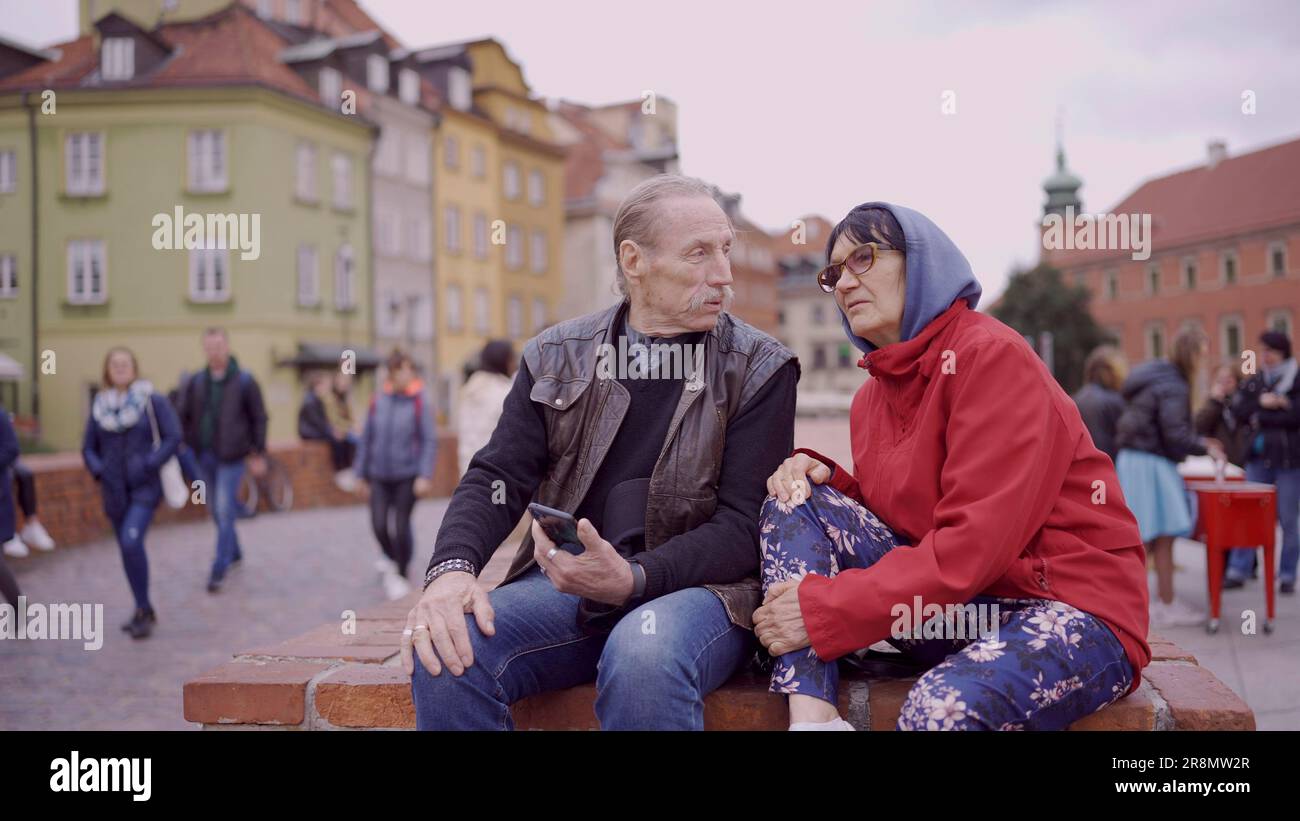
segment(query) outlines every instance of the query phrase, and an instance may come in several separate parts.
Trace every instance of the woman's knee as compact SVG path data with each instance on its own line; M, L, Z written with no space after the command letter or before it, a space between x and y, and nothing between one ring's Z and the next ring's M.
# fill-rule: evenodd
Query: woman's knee
M987 682L961 677L953 677L950 672L941 673L933 669L922 675L909 691L902 706L896 726L899 731L951 731L992 730L997 728L991 725L982 708L982 701L988 697L1000 697L988 687Z

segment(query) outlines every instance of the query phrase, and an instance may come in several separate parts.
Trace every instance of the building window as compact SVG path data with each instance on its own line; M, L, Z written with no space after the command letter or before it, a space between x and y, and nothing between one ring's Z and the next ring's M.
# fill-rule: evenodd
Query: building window
M812 366L814 370L821 370L827 368L827 353L824 345L819 345L814 346L813 353L813 364Z
M547 306L545 300L541 298L534 298L532 304L532 332L534 335L541 332L547 325Z
M445 229L445 244L446 250L452 253L459 253L461 249L461 218L459 206L450 205L445 207L444 215Z
M408 68L402 68L398 75L399 99L409 105L418 105L420 97L420 78L417 72Z
M13 193L16 189L16 151L0 151L0 193Z
M327 107L334 108L340 106L342 94L342 76L338 70L332 67L327 66L321 68L318 79L319 85L319 91L322 101Z
M1195 258L1184 258L1182 266L1184 287L1188 290L1195 290L1197 286L1197 266Z
M454 67L449 70L447 77L448 91L448 100L454 109L463 111L470 109L472 98L471 78L468 71L461 67Z
M486 151L482 145L475 145L471 151L471 172L474 177L478 179L483 179L486 175Z
M405 142L407 174L409 181L421 185L427 185L430 179L430 143L425 137L409 134Z
M547 238L545 232L541 230L534 230L531 237L530 260L533 273L542 273L548 268L548 258Z
M107 275L104 243L99 240L75 240L68 243L68 302L76 304L96 304L105 302L107 298Z
M1290 309L1276 309L1269 312L1266 323L1268 329L1286 334L1289 338L1293 338L1292 330L1293 326L1292 315Z
M134 40L127 37L105 37L102 44L101 65L101 75L103 80L110 81L121 81L133 79L134 73Z
M227 165L224 132L220 130L201 130L190 132L188 145L189 161L189 190L195 192L221 192L227 189Z
M1152 296L1158 295L1160 290L1160 270L1158 264L1152 263L1149 267L1147 272L1148 280L1148 294Z
M345 244L339 248L335 258L335 307L339 310L347 310L356 307L355 282L355 264L352 246Z
M399 132L392 128L386 128L381 130L376 142L374 157L375 169L383 175L395 177L401 173L400 165L401 159L401 140Z
M314 245L305 244L298 246L297 257L297 302L300 307L313 307L318 305L320 301L319 263L317 250Z
M317 150L315 144L307 142L299 142L296 149L296 179L295 190L297 198L305 202L318 202L317 169Z
M544 179L540 170L534 170L530 172L528 179L528 198L531 205L538 206L542 205L544 201Z
M1119 291L1118 278L1118 274L1114 271L1105 273L1104 277L1106 292L1106 298L1112 301L1117 300Z
M228 250L218 248L203 248L189 250L189 295L191 300L198 302L220 302L227 301L230 295Z
M821 301L813 303L811 312L812 316L812 320L814 324L819 325L824 324L825 320L825 304Z
M67 193L77 195L91 195L102 194L104 190L104 164L103 160L104 136L101 132L79 132L67 135L65 146Z
M489 315L489 298L488 291L484 288L480 287L475 289L474 298L474 323L475 331L480 334L485 334L489 333L490 324Z
M450 330L456 332L463 330L463 309L461 288L457 285L449 285L447 291L447 322Z
M853 368L853 363L851 346L847 343L840 343L838 349L837 364L839 368L844 369Z
M504 164L503 179L503 188L504 196L510 200L515 200L519 198L520 192L520 174L518 165L514 161L509 161Z
M1226 316L1221 318L1220 323L1221 353L1223 358L1237 359L1242 351L1243 341L1242 319L1238 316Z
M1220 260L1222 281L1225 286L1229 286L1235 284L1237 280L1238 268L1238 259L1235 251L1226 251L1221 254Z
M430 220L428 216L419 215L410 218L408 223L409 227L409 235L411 239L411 257L418 262L429 262L432 258L432 241Z
M511 296L508 301L507 306L507 333L510 338L518 338L522 336L522 303L519 297L515 296Z
M510 226L507 230L506 257L507 268L515 271L523 266L523 230L517 226Z
M366 60L367 85L370 90L379 94L386 94L390 86L389 64L387 58L379 54L369 54Z
M488 256L488 232L486 215L480 212L475 215L473 223L473 245L475 257L479 259L486 259Z
M352 186L352 159L348 154L336 153L332 156L333 204L336 209L345 210L352 208L353 203Z
M1156 359L1164 356L1164 329L1162 324L1152 324L1147 326L1146 333L1146 355L1148 359Z
M375 246L379 254L386 256L397 256L400 252L400 238L398 232L398 217L390 209L376 208L375 219Z
M460 165L460 156L458 139L452 135L447 135L444 140L444 165L449 170L457 170Z
M1285 276L1287 270L1286 247L1285 242L1276 242L1269 247L1269 263L1271 275L1279 277Z
M10 299L18 297L18 286L16 257L10 254L0 256L0 298Z

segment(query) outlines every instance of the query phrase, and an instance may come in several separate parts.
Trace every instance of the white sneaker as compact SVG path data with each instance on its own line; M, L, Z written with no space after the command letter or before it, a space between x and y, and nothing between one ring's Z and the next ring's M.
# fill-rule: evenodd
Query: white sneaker
M384 575L383 586L386 597L390 601L399 599L407 595L411 589L410 583L405 579L395 573Z
M16 535L11 539L3 544L3 550L4 555L14 558L23 558L28 556L30 552L22 540Z
M788 727L789 731L855 731L854 727L842 718L838 717L826 722L799 722L793 723Z
M1150 607L1150 621L1152 627L1161 629L1175 627L1199 626L1204 624L1206 620L1206 615L1190 607L1177 599L1170 603L1165 603L1157 598L1153 598Z
M354 472L350 469L345 469L337 472L334 477L334 484L341 490L345 492L351 493L356 491L358 487L358 480Z
M41 523L37 521L28 521L20 532L21 539L27 544L43 551L52 551L55 547L55 543Z
M386 576L393 575L397 575L397 566L393 561L385 556L382 556L374 561L374 568L382 581Z

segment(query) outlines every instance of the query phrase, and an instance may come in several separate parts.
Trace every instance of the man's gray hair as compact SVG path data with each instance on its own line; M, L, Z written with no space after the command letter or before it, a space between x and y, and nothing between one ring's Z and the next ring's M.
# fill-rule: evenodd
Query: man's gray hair
M659 216L659 203L668 198L701 196L714 199L714 189L707 183L697 178L674 174L660 174L644 181L635 187L623 200L615 216L613 227L613 240L616 268L616 285L619 293L625 301L629 298L626 275L621 265L619 249L623 241L630 240L643 247L654 248L658 239L656 226Z

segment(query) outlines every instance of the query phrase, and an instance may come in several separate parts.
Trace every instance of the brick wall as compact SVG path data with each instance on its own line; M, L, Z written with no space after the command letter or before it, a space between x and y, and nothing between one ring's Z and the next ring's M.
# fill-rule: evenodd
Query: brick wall
M22 460L34 473L40 519L60 547L87 542L108 535L111 529L103 511L99 487L85 468L80 453L66 453L25 455ZM358 504L367 498L364 490L351 494L341 491L334 485L328 447L324 442L292 442L270 444L269 449L272 456L284 465L294 487L294 509ZM456 462L457 439L449 431L439 431L433 497L450 496L459 478ZM193 505L175 511L164 502L159 506L155 523L197 520L208 515L206 508Z

